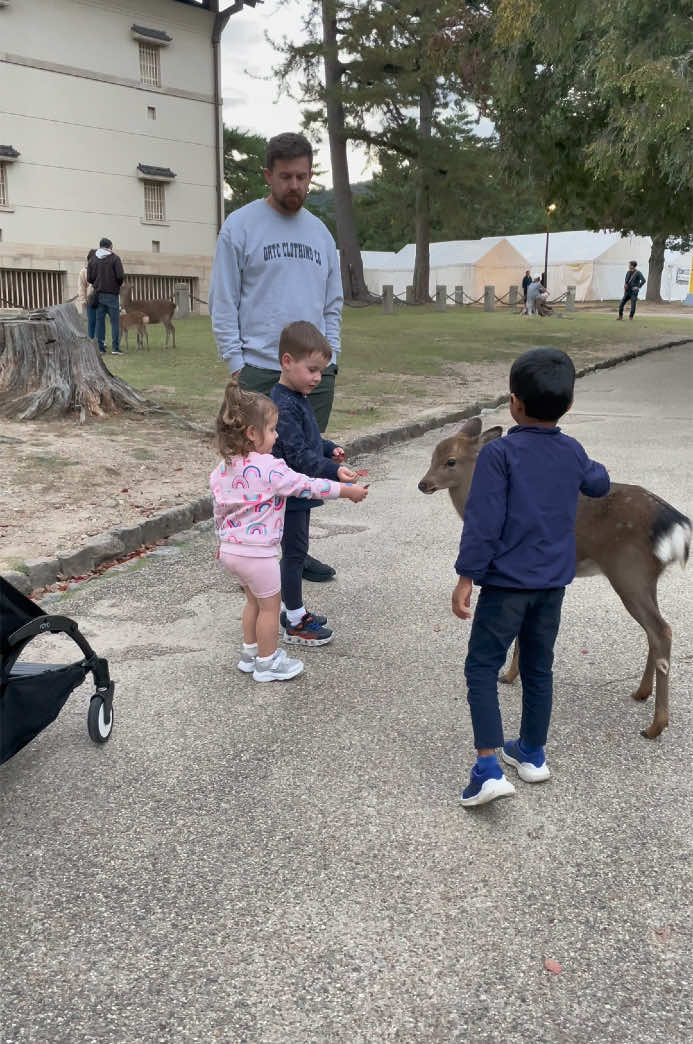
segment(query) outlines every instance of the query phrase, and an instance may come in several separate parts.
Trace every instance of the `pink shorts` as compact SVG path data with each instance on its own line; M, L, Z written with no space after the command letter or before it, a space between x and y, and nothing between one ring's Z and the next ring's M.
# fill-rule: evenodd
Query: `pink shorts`
M256 598L270 598L281 591L281 583L279 561L277 556L257 557L250 557L237 554L221 549L219 555L221 563L236 577L244 588L248 588Z

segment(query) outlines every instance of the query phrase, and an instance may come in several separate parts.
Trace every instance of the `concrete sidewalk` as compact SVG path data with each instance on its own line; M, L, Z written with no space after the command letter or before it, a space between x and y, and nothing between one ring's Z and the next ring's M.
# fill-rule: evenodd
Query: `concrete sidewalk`
M75 618L99 653L108 657L116 688L114 734L103 748L92 746L85 731L89 691L74 693L57 722L0 770L4 980L0 1008L3 1042L381 1042L662 1042L688 1042L693 1018L690 983L691 701L691 576L672 568L660 582L660 605L674 632L670 728L655 742L639 737L653 709L629 700L645 661L645 639L602 578L575 582L567 596L556 660L556 703L548 752L553 779L535 788L519 783L516 797L472 812L461 809L457 796L474 757L462 675L467 628L448 611L460 527L446 494L423 497L415 488L443 431L362 459L373 486L365 505L329 504L315 513L314 550L338 569L337 582L306 587L308 606L328 614L337 636L331 647L306 652L306 674L285 685L259 686L235 669L242 598L214 561L212 533L149 557L140 567L108 575L55 604ZM638 481L691 515L690 420L691 352L674 348L583 378L565 426L620 481ZM520 692L508 688L501 693L508 735L517 731ZM544 971L546 957L561 962L560 976ZM501 409L483 419L508 425Z

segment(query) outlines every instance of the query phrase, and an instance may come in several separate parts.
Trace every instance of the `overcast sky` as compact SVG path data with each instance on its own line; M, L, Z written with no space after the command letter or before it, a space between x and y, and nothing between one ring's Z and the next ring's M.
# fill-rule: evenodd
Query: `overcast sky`
M278 97L276 77L272 77L272 70L279 65L280 57L264 37L265 30L276 40L286 36L299 43L301 15L309 6L306 0L292 0L289 6L282 6L274 0L266 0L255 8L246 7L230 18L222 39L222 86L224 101L224 124L261 134L266 137L285 131L300 130L301 107L285 95ZM349 149L350 180L354 182L369 178L372 174L366 167L366 156L361 150ZM316 163L325 173L320 182L331 186L329 148L326 140L321 144L313 143L317 156ZM254 78L270 76L269 80Z

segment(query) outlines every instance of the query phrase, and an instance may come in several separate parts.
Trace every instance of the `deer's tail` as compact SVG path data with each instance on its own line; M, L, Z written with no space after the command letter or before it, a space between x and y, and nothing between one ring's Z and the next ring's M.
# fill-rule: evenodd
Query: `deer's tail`
M691 520L664 501L656 498L659 502L659 509L654 520L651 531L652 546L655 555L665 566L678 561L684 569L688 560L690 549L692 530Z

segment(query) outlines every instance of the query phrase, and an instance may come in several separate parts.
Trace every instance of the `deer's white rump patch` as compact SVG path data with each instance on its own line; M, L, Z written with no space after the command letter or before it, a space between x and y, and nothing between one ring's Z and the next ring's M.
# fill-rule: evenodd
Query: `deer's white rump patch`
M669 529L658 537L654 546L654 554L664 565L678 561L684 567L688 557L691 539L691 526L686 522L675 522Z

